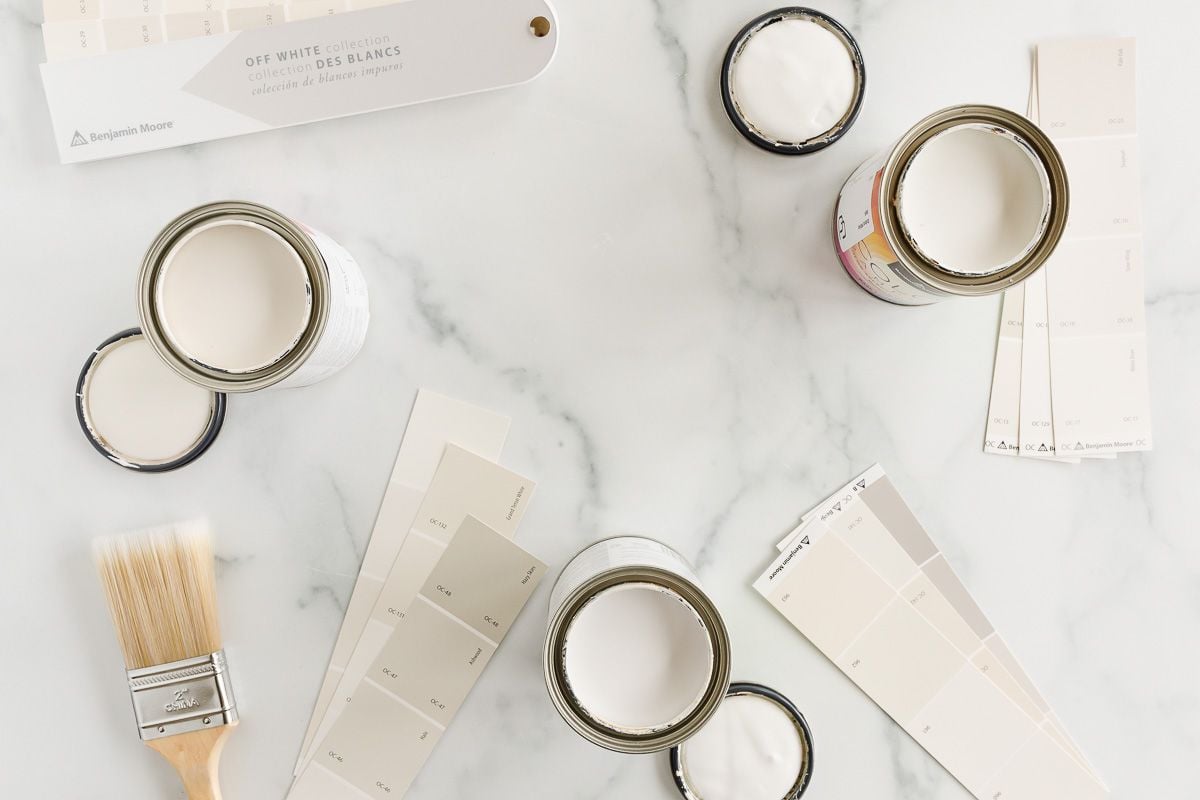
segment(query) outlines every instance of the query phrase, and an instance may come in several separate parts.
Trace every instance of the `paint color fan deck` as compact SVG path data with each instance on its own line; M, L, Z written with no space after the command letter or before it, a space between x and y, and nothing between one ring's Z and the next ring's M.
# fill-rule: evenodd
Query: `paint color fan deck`
M877 464L813 510L780 545L782 551L753 587L953 775L980 800L1104 800L1109 791L882 470Z

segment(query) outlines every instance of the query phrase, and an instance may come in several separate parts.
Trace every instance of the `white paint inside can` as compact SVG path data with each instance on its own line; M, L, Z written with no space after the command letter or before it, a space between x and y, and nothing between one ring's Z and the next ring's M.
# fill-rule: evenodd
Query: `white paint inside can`
M900 223L915 248L946 271L964 275L988 275L1018 262L1034 248L1045 232L1050 210L1049 178L1044 167L1031 151L1011 135L988 126L966 124L950 128L934 136L914 153L899 181L898 208Z
M769 139L785 143L802 143L819 137L835 128L851 108L858 90L858 80L853 57L843 40L828 28L809 18L791 17L768 24L750 35L738 53L731 67L730 89L736 106L747 124Z
M563 648L564 670L568 689L585 715L606 728L627 733L645 733L665 729L683 720L700 705L706 695L714 668L714 654L710 634L694 608L675 592L652 583L632 582L606 588L587 601L576 613L566 629Z
M81 402L85 423L95 438L112 453L127 462L145 465L176 461L190 452L199 444L211 425L214 412L214 393L185 380L166 365L142 335L119 339L99 352L87 372L81 390Z
M788 795L805 768L807 750L796 723L786 710L770 699L756 694L735 694L726 698L711 719L680 747L680 763L686 783L698 800L780 800Z
M218 220L196 226L181 237L164 256L155 287L154 303L164 336L183 356L208 367L232 373L252 373L270 366L288 354L304 335L312 315L312 289L305 266L298 252L279 234L260 224L243 220Z

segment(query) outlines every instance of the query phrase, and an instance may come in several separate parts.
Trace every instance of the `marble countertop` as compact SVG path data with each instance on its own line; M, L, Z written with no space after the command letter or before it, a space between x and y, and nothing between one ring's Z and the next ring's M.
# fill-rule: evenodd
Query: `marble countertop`
M182 797L172 772L137 742L116 645L88 552L92 536L204 513L216 528L225 640L234 663L243 719L222 760L226 800L281 799L416 389L423 385L513 416L504 463L540 481L518 540L557 569L579 548L607 533L642 530L673 544L694 562L732 627L735 679L765 682L793 697L812 723L819 753L810 798L967 798L960 786L749 588L779 538L808 507L874 461L882 463L1120 799L1194 797L1193 762L1200 746L1200 421L1200 272L1192 267L1189 219L1200 212L1199 106L1185 100L1195 74L1200 7L1174 2L1131 10L1128 3L825 2L820 5L858 35L871 74L867 101L854 130L831 150L799 160L767 155L741 141L722 114L715 79L727 41L764 3L560 0L562 43L556 63L535 83L505 91L82 166L58 166L38 77L40 5L33 0L2 0L0 10L0 193L4 263L0 481L1 797L37 800ZM1075 467L983 455L981 448L998 314L996 297L916 309L892 307L861 292L838 267L827 233L834 196L850 171L927 112L960 101L1025 107L1031 44L1047 36L1138 34L1150 353L1157 450ZM372 293L373 325L362 356L337 377L309 389L234 397L218 444L195 465L161 477L127 473L98 458L80 435L72 408L74 378L91 347L136 320L133 279L144 247L167 218L202 201L258 199L337 237L363 264ZM411 798L673 798L664 757L619 757L586 744L559 721L543 689L539 658L550 581L545 581L413 787Z

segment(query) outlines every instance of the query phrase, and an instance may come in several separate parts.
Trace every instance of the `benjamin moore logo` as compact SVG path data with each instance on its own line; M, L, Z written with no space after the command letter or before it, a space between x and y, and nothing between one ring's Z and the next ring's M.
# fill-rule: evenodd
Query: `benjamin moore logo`
M92 131L86 136L76 129L70 143L70 147L76 147L93 143L109 143L118 139L167 131L174 128L174 119L154 122L143 122L117 129L111 128L101 131Z

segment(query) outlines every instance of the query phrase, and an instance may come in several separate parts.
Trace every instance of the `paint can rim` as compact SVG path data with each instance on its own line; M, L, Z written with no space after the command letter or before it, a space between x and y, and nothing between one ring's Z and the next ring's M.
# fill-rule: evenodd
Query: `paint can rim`
M841 23L831 16L815 9L790 5L766 12L749 21L731 40L722 62L719 82L723 107L732 125L746 140L765 151L781 155L795 156L812 154L828 147L843 137L857 120L865 99L866 85L865 62L857 40ZM801 142L785 142L773 139L758 131L742 113L733 96L731 85L732 72L738 56L751 37L767 26L788 18L802 18L809 19L827 29L840 39L849 52L856 76L855 95L846 113L832 128L820 135Z
M107 338L92 350L82 366L76 382L75 397L75 408L77 420L86 439L94 449L112 463L135 472L148 473L161 473L176 470L196 460L210 448L223 428L227 406L227 395L221 392L209 389L212 398L209 422L201 436L185 451L177 457L162 461L139 461L107 445L102 434L93 427L87 413L85 398L89 374L92 368L103 353L122 341L140 336L146 338L141 328L134 326L120 331Z
M631 754L661 752L691 736L714 714L729 686L731 663L731 646L727 628L711 598L692 580L676 572L655 566L632 565L612 567L593 574L578 585L551 612L543 652L543 668L546 688L556 711L575 732L592 743L613 751ZM586 602L604 590L626 583L652 583L676 594L687 603L700 619L709 636L713 659L708 685L699 703L675 724L643 734L630 733L602 725L587 714L570 691L562 656L565 636L570 622ZM690 570L690 564L670 546L649 537L634 535L610 537L593 542L572 557L559 575L560 582L570 564L593 548L618 539L639 539L665 549ZM557 581L550 594L553 599L557 586Z
M781 800L798 800L807 790L810 784L814 767L814 746L811 728L800 709L786 696L774 689L763 684L752 682L733 682L730 686L722 702L732 696L747 695L756 695L772 701L785 712L796 726L804 751L802 770L793 786ZM685 769L681 743L672 747L669 753L669 763L675 787L685 800L703 800L688 783Z
M138 307L141 326L152 346L172 369L190 382L216 391L236 393L255 391L278 384L298 371L317 347L327 328L331 305L329 267L318 245L301 225L271 208L254 202L233 200L211 202L182 213L168 223L153 240L143 259L138 278ZM166 257L176 245L195 228L219 220L241 221L259 225L280 237L295 250L304 265L309 284L311 311L307 324L294 346L274 362L259 369L245 372L223 370L203 363L185 353L166 336L156 300L159 281Z

